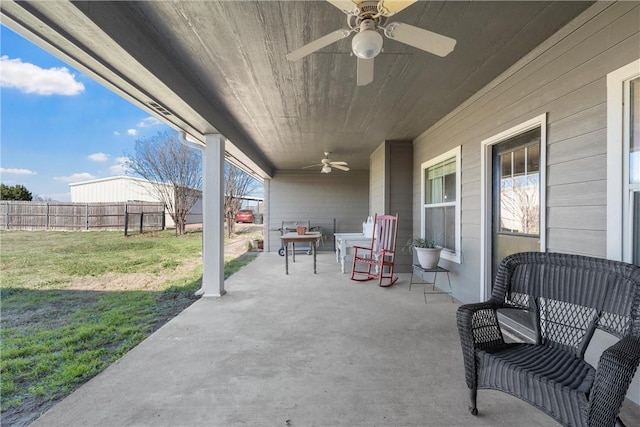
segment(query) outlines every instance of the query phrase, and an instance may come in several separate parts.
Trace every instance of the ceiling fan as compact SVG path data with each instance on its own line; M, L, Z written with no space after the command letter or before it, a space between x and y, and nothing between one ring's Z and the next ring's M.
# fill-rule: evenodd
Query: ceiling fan
M418 0L326 0L347 15L348 28L340 29L319 38L287 54L286 58L291 61L295 61L348 36L352 33L356 33L352 40L352 53L357 56L357 86L364 86L372 82L374 74L374 58L382 51L383 39L379 32L383 32L387 38L401 42L442 57L448 55L454 48L457 40L420 28L399 22L386 23L389 17L403 10Z
M324 152L325 157L321 161L321 163L317 164L309 165L302 168L304 169L322 166L321 173L330 173L333 167L334 168L345 171L349 171L351 169L347 165L347 163L343 161L337 161L335 162L330 160L329 157L330 152Z

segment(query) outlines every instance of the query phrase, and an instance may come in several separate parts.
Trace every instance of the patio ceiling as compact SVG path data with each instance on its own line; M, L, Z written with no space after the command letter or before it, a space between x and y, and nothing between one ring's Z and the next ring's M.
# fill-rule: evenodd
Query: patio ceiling
M350 38L337 42L297 62L286 61L285 53L346 25L345 15L326 1L92 2L1 2L2 22L61 57L148 111L199 139L206 133L219 131L233 143L227 149L234 160L264 177L272 176L276 170L294 170L318 161L327 150L334 159L347 161L354 170L368 170L370 153L384 140L412 140L592 4L588 2L480 1L419 2L390 18L457 39L455 50L444 59L385 38L383 53L376 57L374 82L361 88L356 85L356 58L350 55Z

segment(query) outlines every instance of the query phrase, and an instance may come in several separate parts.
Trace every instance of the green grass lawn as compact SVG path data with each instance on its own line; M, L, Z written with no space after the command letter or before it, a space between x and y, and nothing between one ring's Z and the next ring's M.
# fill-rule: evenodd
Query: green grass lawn
M0 352L1 398L2 423L24 425L55 402L104 369L185 308L195 301L194 293L201 285L201 255L202 235L199 231L178 237L171 231L125 237L119 232L15 232L0 232L0 307L2 311ZM251 255L225 261L225 278L252 260Z

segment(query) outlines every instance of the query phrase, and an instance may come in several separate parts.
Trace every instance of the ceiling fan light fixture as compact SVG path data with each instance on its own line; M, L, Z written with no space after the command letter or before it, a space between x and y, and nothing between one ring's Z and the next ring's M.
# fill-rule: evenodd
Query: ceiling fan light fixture
M370 59L376 57L381 52L383 44L383 38L375 28L375 24L372 22L363 21L360 30L352 39L352 51L358 58L365 59Z
M325 164L322 168L321 173L330 173L332 171L331 167L327 164Z

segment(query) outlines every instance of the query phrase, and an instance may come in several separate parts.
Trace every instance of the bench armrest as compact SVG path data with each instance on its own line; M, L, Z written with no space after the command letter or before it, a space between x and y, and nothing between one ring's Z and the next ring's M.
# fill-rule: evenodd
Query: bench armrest
M640 363L640 337L632 336L627 336L604 351L599 360L594 383L589 398L589 417L593 425L614 425L632 379Z
M486 302L461 305L457 311L457 324L461 339L463 339L475 348L488 348L493 347L492 343L504 343L499 327L497 315L497 310L503 308L502 304L491 301Z
M499 326L496 309L502 308L502 304L492 301L461 305L457 311L457 325L461 342L465 368L465 375L468 387L474 390L477 386L475 350L478 348L483 349L488 349L497 346L504 345L504 340Z

